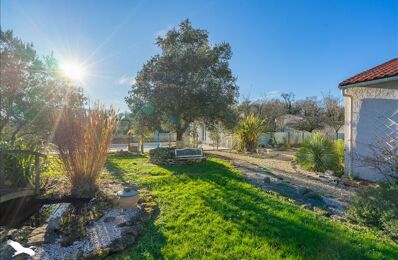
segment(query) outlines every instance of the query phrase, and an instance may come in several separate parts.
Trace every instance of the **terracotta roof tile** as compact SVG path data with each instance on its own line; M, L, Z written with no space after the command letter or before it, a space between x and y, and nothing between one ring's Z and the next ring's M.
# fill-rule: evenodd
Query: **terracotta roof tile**
M339 87L357 83L369 81L379 79L386 78L394 76L398 76L398 58L394 58L394 59L375 67L363 72L345 80L339 84Z

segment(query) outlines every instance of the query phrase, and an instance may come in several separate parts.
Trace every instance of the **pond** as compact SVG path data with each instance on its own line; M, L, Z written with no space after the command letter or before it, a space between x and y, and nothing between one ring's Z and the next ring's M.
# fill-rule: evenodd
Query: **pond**
M90 199L89 198L79 199L73 199L68 197L53 199L38 199L34 197L26 197L12 200L0 204L0 226L5 226L9 228L18 228L24 226L38 227L51 220L52 219L61 217L64 212L69 208L72 201L74 208L82 208L87 204Z

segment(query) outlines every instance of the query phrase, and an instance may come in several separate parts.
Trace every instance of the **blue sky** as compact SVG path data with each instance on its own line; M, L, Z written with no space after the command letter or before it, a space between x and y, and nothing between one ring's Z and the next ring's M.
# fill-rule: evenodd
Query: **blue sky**
M340 95L337 86L339 82L354 74L398 56L398 0L350 1L346 0L258 1L231 0L195 1L104 1L97 0L75 1L51 1L1 0L1 26L3 30L12 29L18 37L27 42L33 42L40 55L49 54L52 50L59 59L77 59L86 62L88 73L83 86L92 100L97 99L125 110L124 98L127 94L131 80L146 61L159 51L154 44L157 35L161 35L184 19L189 18L194 26L208 30L212 42L216 43L225 41L231 44L233 52L231 67L240 87L241 97L256 99L266 96L273 97L282 92L295 92L297 99L329 92L335 95Z

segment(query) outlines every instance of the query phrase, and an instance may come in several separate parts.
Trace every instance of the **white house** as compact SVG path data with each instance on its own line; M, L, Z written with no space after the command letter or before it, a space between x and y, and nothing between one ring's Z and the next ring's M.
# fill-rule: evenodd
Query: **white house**
M387 62L356 75L340 83L339 86L345 99L345 174L364 179L375 181L384 181L386 172L382 174L368 163L373 160L366 160L366 158L374 157L374 150L381 145L387 145L391 148L398 146L398 57Z

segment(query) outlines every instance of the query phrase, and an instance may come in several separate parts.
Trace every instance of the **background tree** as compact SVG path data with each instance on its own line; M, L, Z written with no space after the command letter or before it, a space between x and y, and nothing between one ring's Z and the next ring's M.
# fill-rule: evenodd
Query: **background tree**
M324 113L324 120L325 124L326 124L334 129L336 135L336 139L338 139L338 132L340 129L344 124L344 108L341 104L341 99L337 97L333 97L333 96L329 94L323 97L323 105L325 110Z
M321 128L323 125L323 110L317 97L310 97L298 102L297 101L296 105L299 111L298 116L301 116L303 118L292 126L296 128L297 129L312 132L313 130Z
M281 95L281 99L282 97L283 101L286 111L289 114L294 114L293 107L295 100L295 95L291 92L289 93L282 93Z
M149 135L153 133L157 130L160 130L160 126L159 117L155 112L154 108L151 104L147 103L140 99L133 100L129 98L128 102L131 112L129 115L129 129L128 134L133 135L138 135L140 142L140 150L142 154L144 152L144 148L145 138Z
M171 130L175 131L177 136L177 142L181 144L183 135L191 123L198 120L211 124L218 120L222 121L233 113L231 108L236 102L238 91L236 80L229 67L232 52L229 44L225 43L213 45L209 43L207 31L193 28L187 19L180 24L179 28L168 31L165 37L157 37L156 45L161 48L161 53L152 57L143 67L136 77L136 82L133 86L126 100L129 105L138 100L153 105L155 113L159 114L159 118Z
M224 126L220 123L214 125L209 129L210 137L213 143L213 150L215 146L216 147L216 151L217 149L218 151L221 140L222 134L226 132L226 130Z
M259 101L253 102L245 98L238 107L238 113L243 119L251 114L253 114L268 122L268 131L276 131L277 127L275 123L275 119L280 116L287 114L286 108L284 104L281 100L277 99L269 99L271 100L266 99Z

